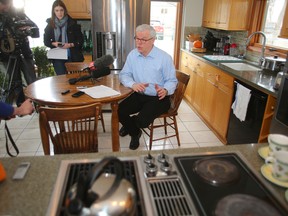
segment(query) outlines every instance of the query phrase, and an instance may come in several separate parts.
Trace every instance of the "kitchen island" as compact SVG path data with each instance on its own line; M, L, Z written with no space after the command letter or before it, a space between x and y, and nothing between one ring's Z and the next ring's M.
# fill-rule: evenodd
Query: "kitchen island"
M50 200L57 177L59 168L62 160L85 159L100 159L106 156L127 157L133 157L143 155L147 155L148 151L128 151L126 152L92 153L88 154L73 154L50 156L28 157L4 158L0 160L4 167L7 173L7 179L3 182L0 183L0 215L46 215ZM285 189L267 181L260 173L260 169L264 162L264 160L259 156L258 151L259 148L268 144L244 144L240 145L231 145L216 147L194 148L185 149L165 150L163 152L166 154L192 154L222 152L240 152L249 164L259 176L259 177L265 181L272 192L278 197L283 204L288 206L284 198ZM17 167L22 162L30 162L31 166L23 180L12 180L12 177ZM160 154L162 151L151 151L151 154Z

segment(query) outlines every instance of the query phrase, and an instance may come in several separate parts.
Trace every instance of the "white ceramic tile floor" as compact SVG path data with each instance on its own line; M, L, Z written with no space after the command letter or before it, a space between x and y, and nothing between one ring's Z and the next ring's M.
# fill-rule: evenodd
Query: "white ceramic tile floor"
M177 142L175 137L153 142L152 146L152 150L171 149L177 148L192 148L212 146L219 146L223 145L219 139L214 134L201 120L183 100L180 106L177 120L179 129L181 146L178 147ZM19 149L19 156L39 156L44 155L41 140L38 120L39 116L37 112L32 115L23 117L18 117L7 122L9 128L12 136L14 139ZM106 132L103 132L102 127L99 122L98 132L99 134L98 140L99 144L99 152L112 152L111 143L111 113L104 113L104 116ZM3 120L0 125L0 157L10 157L6 152L4 122ZM129 149L130 137L126 136L127 137L120 137L120 151L133 151ZM136 150L148 150L149 142L149 137L143 133L140 139L140 147ZM155 136L165 133L160 129L155 132ZM10 142L8 143L12 153L15 154L15 153Z

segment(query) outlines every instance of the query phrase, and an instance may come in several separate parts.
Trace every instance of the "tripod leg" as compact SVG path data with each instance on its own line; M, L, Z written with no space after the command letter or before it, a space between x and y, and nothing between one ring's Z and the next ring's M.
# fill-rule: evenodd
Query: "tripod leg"
M11 103L12 105L13 99L11 99L11 95L12 91L11 91L13 80L14 74L16 69L17 61L17 57L12 55L10 56L8 61L6 73L5 72L4 79L2 85L2 91L3 91L1 95L1 101L9 103Z

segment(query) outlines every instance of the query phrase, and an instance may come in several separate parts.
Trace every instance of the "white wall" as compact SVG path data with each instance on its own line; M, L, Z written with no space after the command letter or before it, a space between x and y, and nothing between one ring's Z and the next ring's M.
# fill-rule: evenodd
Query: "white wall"
M201 26L202 22L203 10L204 0L184 0L183 17L183 21L182 25L183 27L188 26L196 27Z
M183 9L182 25L181 34L181 42L180 42L183 46L185 45L184 42L185 41L184 30L186 26L195 27L200 27L202 24L203 8L204 4L204 0L184 0Z

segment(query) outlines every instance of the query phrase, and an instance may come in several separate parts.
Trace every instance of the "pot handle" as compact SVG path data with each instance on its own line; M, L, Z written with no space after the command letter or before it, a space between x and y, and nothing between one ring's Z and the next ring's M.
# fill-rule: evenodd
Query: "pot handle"
M76 195L74 199L70 200L69 204L68 205L68 212L73 215L79 215L81 212L83 207L85 206L87 207L97 200L104 200L111 196L113 193L118 187L124 175L123 176L124 170L124 168L122 162L117 158L112 156L110 157L106 157L104 158L98 163L89 171L88 176L81 175L77 183ZM115 176L116 176L112 185L109 189L102 197L98 197L98 195L96 194L89 194L89 191L93 184L100 176L103 172L105 167L111 163L114 162L115 164Z

